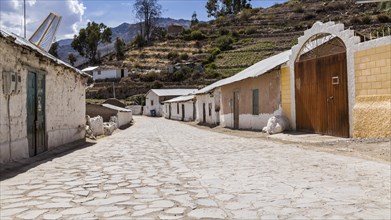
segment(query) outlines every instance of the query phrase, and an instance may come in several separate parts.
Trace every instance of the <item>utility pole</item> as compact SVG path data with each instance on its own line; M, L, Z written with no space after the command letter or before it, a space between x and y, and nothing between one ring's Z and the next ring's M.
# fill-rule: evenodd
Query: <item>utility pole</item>
M26 40L26 0L24 0L24 37Z
M116 98L115 93L115 87L114 82L112 83L113 89L113 97Z

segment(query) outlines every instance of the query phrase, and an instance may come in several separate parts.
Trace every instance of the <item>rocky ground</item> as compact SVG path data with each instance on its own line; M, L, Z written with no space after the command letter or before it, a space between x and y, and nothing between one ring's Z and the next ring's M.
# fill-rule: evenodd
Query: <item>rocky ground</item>
M1 219L187 219L351 219L390 219L390 165L368 160L306 149L299 144L285 143L263 138L250 138L213 132L180 123L159 118L135 117L135 123L132 127L100 140L96 144L82 148L35 163L27 170L17 171L0 182Z

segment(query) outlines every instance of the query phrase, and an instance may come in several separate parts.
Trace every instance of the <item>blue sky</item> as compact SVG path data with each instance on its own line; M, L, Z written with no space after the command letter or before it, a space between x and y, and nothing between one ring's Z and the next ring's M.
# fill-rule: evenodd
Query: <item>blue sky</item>
M63 19L58 33L57 34L57 39L71 38L81 28L85 26L88 21L102 22L111 27L117 26L124 22L132 23L136 22L132 8L134 0L41 0L27 0L27 36L29 37L50 12L54 12L58 14L62 15ZM160 0L159 2L163 8L163 17L190 19L193 12L196 11L199 20L209 20L205 8L206 0L186 0L182 1L170 0ZM17 34L22 34L23 5L23 0L0 0L0 26ZM252 7L268 7L274 4L288 1L286 0L251 0Z

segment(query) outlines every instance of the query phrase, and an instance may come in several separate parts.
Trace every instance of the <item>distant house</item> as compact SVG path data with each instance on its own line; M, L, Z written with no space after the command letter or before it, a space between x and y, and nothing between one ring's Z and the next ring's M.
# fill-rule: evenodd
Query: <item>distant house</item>
M114 105L108 104L93 104L87 103L86 106L86 114L91 117L101 116L102 117L104 122L109 122L112 116L116 116L117 117L117 121L118 127L120 127L129 124L132 120L132 111L129 109L119 107Z
M65 144L77 141L84 141L85 135L85 86L90 75L76 69L51 55L47 52L39 48L25 39L4 30L0 30L0 80L0 163L19 160L37 155L49 150Z
M145 106L143 110L144 111L144 115L150 116L154 114L159 117L163 115L163 111L162 107L164 101L180 96L192 94L198 90L196 89L151 89L146 95L146 101Z
M111 79L116 78L116 79L125 77L129 75L129 73L127 69L123 68L116 68L93 66L95 67L88 67L82 70L82 71L87 73L91 75L92 76L94 80L101 79Z
M221 92L220 88L211 86L213 87L207 87L201 90L196 93L196 109L197 115L196 120L197 122L202 124L215 126L220 124L220 114Z
M172 24L167 27L167 31L168 35L173 36L177 36L184 31L184 27L180 25L176 24Z
M185 121L194 121L196 117L196 110L195 95L188 95L186 96L181 96L165 101L163 111L164 109L164 117L168 119L178 120Z

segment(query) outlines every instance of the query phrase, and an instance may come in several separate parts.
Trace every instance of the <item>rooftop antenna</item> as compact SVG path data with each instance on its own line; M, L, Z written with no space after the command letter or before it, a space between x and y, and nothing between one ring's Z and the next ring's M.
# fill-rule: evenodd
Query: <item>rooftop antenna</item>
M29 40L32 43L38 47L48 52L55 38L55 35L61 22L62 17L56 14L52 13L50 13L44 21L34 33Z

